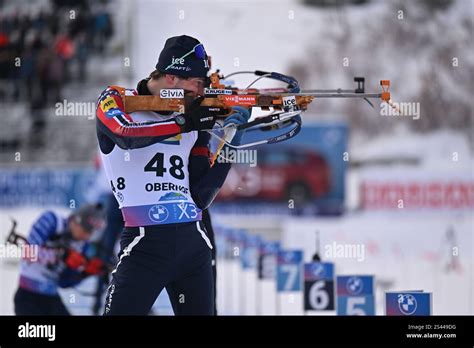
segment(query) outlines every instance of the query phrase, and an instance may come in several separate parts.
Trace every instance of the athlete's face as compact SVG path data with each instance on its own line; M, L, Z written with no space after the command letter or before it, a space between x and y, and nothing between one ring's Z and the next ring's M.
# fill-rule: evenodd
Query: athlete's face
M194 98L205 95L204 94L204 88L205 80L202 78L191 78L187 79L177 78L175 80L176 84L175 84L174 88L180 88L184 89L186 93Z
M91 234L87 231L79 224L73 220L72 219L69 223L69 228L71 232L73 239L80 241L90 240Z

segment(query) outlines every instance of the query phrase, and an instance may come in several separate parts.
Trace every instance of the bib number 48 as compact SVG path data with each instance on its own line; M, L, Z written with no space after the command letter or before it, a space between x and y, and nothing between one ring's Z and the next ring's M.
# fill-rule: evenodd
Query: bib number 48
M155 172L157 177L162 177L167 170L169 170L170 175L176 179L181 180L185 178L185 174L183 170L184 162L180 156L174 155L169 158L170 165L168 169L164 166L164 153L156 153L150 161L145 165L144 170L146 172Z
M111 180L110 182L112 190L115 193L117 189L120 190L121 190L125 189L126 185L125 184L125 178L123 177L118 177L117 180L117 185L115 186L113 181Z

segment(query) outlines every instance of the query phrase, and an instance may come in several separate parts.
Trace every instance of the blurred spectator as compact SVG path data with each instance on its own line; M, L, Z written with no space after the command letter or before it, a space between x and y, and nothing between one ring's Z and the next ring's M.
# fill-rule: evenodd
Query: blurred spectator
M87 71L86 67L89 55L89 47L87 41L87 36L85 32L81 32L77 37L76 46L77 44L76 51L76 60L78 67L77 78L80 82L84 82L87 78Z
M110 15L102 8L95 17L94 26L96 35L94 35L96 47L99 53L103 53L107 40L112 36L113 32L111 20Z
M49 72L50 80L53 85L57 90L55 101L59 101L60 89L62 82L68 82L70 77L69 70L69 62L73 57L75 53L75 48L73 42L67 34L62 34L57 37L54 46L53 64L51 66L51 71Z
M91 54L104 54L108 48L107 43L113 34L113 27L110 14L103 1L99 5L89 0L52 0L49 9L44 8L34 14L28 13L28 5L23 8L20 4L15 12L7 14L0 11L0 102L20 102L27 103L31 111L33 126L31 132L37 137L43 130L45 125L44 108L53 107L56 102L61 100L63 94L62 90L69 82L76 81L83 84L87 78L87 65ZM74 8L75 18L70 18L70 12Z

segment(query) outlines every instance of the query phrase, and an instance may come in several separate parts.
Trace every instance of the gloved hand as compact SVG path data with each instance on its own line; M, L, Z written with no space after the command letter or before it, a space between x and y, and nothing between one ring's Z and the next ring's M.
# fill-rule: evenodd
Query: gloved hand
M176 122L181 128L182 133L191 132L189 131L197 130L212 129L215 123L217 114L220 112L219 108L213 107L202 106L200 105L204 97L197 97L187 109L186 113L181 116L184 118L184 123L178 118L181 117L177 115Z
M240 106L236 106L232 108L234 113L226 118L224 122L224 127L228 125L233 124L237 126L247 123L251 115L251 108L248 109ZM237 131L231 142L232 145L239 145L242 137L245 131L241 130Z
M65 263L69 268L73 269L77 269L86 265L87 261L85 257L80 253L75 250L71 249L66 250L65 259Z
M300 88L298 85L297 87L289 88L289 92L292 93L298 93L300 92Z
M104 263L100 258L94 257L88 261L86 266L84 270L85 273L91 275L97 275L103 273L105 269L104 264Z

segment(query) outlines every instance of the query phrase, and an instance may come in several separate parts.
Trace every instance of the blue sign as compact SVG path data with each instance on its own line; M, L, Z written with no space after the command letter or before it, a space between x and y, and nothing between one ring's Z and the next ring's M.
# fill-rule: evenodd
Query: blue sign
M70 207L72 201L77 208L82 205L86 200L84 195L91 186L95 179L95 170L91 168L63 169L39 169L30 168L26 169L4 169L0 170L0 207L33 206L57 206Z
M247 234L243 240L242 261L242 269L256 269L258 264L258 255L260 243L261 240L259 236L251 234Z
M416 291L409 292L386 292L386 315L391 316L429 316L432 312L432 294Z
M229 253L228 249L229 247L228 238L228 234L229 234L228 230L218 225L214 225L215 235L215 240L217 256L219 258L226 258Z
M304 264L304 306L305 310L315 310L319 311L326 310L335 310L334 297L334 263L316 262Z
M337 315L375 315L374 281L374 277L365 275L354 275L350 276L338 276L336 279L337 307Z
M258 270L258 275L259 279L276 279L277 273L277 258L278 252L280 248L280 243L276 241L267 241L263 240L260 245L259 251Z
M229 232L227 241L228 243L228 258L232 259L239 258L241 255L241 251L243 243L243 239L245 238L245 231L238 229L230 229Z
M302 291L302 271L303 255L303 251L299 250L294 250L290 251L279 251L277 255L277 292Z

